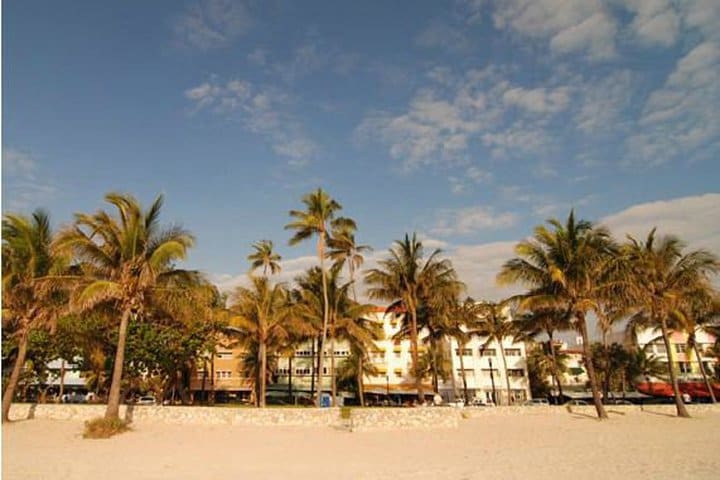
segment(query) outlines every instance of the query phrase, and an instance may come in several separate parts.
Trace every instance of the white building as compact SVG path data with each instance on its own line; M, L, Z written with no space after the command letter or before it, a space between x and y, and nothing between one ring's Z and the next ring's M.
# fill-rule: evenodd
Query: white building
M671 351L668 353L659 329L646 329L636 334L638 346L644 349L648 355L654 355L660 362L667 363L670 358L677 373L682 374L700 374L699 364L702 363L707 373L712 374L717 359L710 352L716 340L713 335L698 328L696 334L696 342L697 348L700 353L700 359L687 344L688 335L683 332L670 332Z

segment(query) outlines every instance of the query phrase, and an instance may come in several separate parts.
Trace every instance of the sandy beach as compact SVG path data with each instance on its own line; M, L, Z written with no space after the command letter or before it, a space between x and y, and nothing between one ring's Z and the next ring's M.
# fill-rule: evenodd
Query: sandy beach
M150 424L136 425L133 431L108 440L83 440L81 422L40 419L21 421L3 427L2 460L2 479L123 479L272 478L393 479L568 478L572 476L585 478L716 479L720 471L720 458L717 454L720 413L709 411L686 421L660 413L644 412L631 415L613 415L610 421L600 422L583 415L495 415L463 420L458 429L376 432L350 432L331 428L210 426Z

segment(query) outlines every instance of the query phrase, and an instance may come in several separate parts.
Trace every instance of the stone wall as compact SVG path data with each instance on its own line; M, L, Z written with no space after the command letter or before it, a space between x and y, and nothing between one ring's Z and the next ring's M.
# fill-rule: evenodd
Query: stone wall
M222 424L244 426L316 426L346 428L350 426L350 422L341 419L340 408L273 408L259 409L243 407L136 406L121 405L120 416L128 419L137 424L150 423L197 424ZM457 426L461 417L460 410L452 408L426 408L351 408L352 430L453 428ZM104 415L105 405L67 404L13 404L10 414L11 419L39 418L83 421Z
M129 406L122 405L120 411L121 417L129 419L136 424L151 423L196 424L219 424L243 426L314 426L340 428L351 428L355 431L456 428L463 418L480 418L485 416L510 415L565 415L572 414L596 417L594 406L573 406L570 410L561 406L515 406L452 408L448 407L404 408L351 408L351 420L342 419L340 408L274 408L258 409L245 407ZM104 415L105 405L65 404L13 404L10 414L11 419L38 418L83 421ZM675 415L675 405L656 405L638 406L617 405L605 407L611 417L649 412ZM720 405L692 404L687 407L692 416L701 416L710 412L720 413Z

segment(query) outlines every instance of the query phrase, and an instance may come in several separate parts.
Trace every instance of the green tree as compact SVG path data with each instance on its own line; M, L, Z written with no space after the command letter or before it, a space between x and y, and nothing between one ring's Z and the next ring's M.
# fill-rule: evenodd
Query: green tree
M248 261L251 262L251 273L262 266L263 270L263 276L267 276L268 270L273 274L280 273L281 267L279 263L282 257L280 255L273 251L274 246L272 240L262 240L253 244L254 252L247 256Z
M356 271L363 264L364 260L362 253L372 251L371 247L367 245L357 245L355 238L355 234L356 226L349 224L340 224L332 230L332 234L328 240L328 246L330 249L327 256L336 263L347 264L348 269L349 279L352 285L352 299L357 301L357 296L354 276Z
M3 393L2 408L2 422L8 421L10 409L26 358L29 335L33 329L52 327L59 313L64 307L65 299L61 292L46 287L40 280L52 274L62 273L66 265L63 258L52 251L51 247L53 236L48 215L43 210L37 210L29 217L11 214L5 215L2 222L2 317L3 329L11 333L17 346L17 351L11 372Z
M588 221L576 219L572 210L565 224L555 219L549 220L550 230L542 225L536 227L532 238L520 242L516 247L517 257L504 263L497 280L502 284L522 283L530 288L521 305L525 309L560 306L571 312L574 327L583 338L583 353L597 414L600 419L607 419L607 414L602 403L593 364L586 322L587 313L597 309L599 303L604 297L606 289L611 285L610 276L615 259L615 246L607 230Z
M680 418L690 416L683 402L671 356L670 332L673 320L680 331L685 326L677 323L681 318L674 314L679 311L683 301L700 285L708 283L709 275L717 273L720 268L717 257L705 250L698 250L683 254L684 244L675 236L656 237L656 230L652 229L643 242L629 236L629 241L622 247L622 259L626 269L626 291L631 304L641 310L635 318L645 318L651 326L660 327L665 346L668 353L668 371L673 388L677 413Z
M323 352L326 341L329 317L329 305L327 295L327 281L324 261L329 229L343 228L355 228L355 223L351 219L340 217L336 218L337 213L343 207L320 188L318 190L303 196L302 201L305 206L305 210L292 210L288 213L294 220L284 227L288 230L294 230L295 233L289 242L291 246L299 243L314 236L317 236L316 248L322 274L323 294L323 320L321 332L321 344L318 350L318 391L322 393L322 378ZM316 400L317 407L321 405L321 395L319 394Z
M159 217L164 197L158 196L149 209L144 210L135 198L128 194L108 193L104 199L118 211L115 218L102 209L94 214L76 213L74 225L60 232L55 245L58 251L73 253L82 266L83 275L64 278L65 282L77 286L71 304L75 311L82 314L98 309L113 308L120 316L118 336L107 408L105 419L118 419L128 326L131 321L143 318L149 309L172 311L183 303L193 303L197 273L175 268L175 262L183 259L195 240L190 233L178 226L160 228Z
M372 269L367 272L365 279L370 286L367 293L371 299L393 302L388 308L389 312L400 308L406 312L410 319L409 331L413 372L419 372L419 338L418 309L423 298L431 298L431 289L437 289L436 296L441 291L451 291L450 299L457 297L457 275L449 260L439 258L442 252L437 248L427 258L423 258L423 246L414 233L411 239L406 233L404 240L397 240L389 251L389 257L379 262L379 268ZM424 403L424 388L420 376L415 374L415 380L419 402Z

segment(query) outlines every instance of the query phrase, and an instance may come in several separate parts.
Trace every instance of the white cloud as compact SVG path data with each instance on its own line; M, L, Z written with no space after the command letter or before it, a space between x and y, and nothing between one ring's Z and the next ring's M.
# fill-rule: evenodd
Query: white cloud
M434 22L418 34L415 39L416 44L423 47L434 48L440 48L455 53L464 53L469 52L472 48L472 43L466 34L462 27L447 24L438 22Z
M612 215L603 218L600 222L610 228L618 240L624 240L627 233L643 241L652 228L657 227L659 235L676 235L688 244L689 248L705 248L720 256L720 193L707 193L707 194L639 204Z
M3 148L2 153L3 186L2 191L2 201L3 209L15 211L24 211L46 206L57 194L59 190L55 183L38 173L40 165L35 155L26 151L10 148Z
M581 80L578 86L580 102L580 108L575 117L575 125L582 131L589 134L595 134L599 132L619 130L624 127L623 115L631 101L635 80L633 74L627 70L618 70L597 81L586 82Z
M592 60L611 58L615 55L615 39L617 32L617 24L600 0L497 0L493 16L495 27L499 29L508 29L522 36L531 38L548 40L551 51L559 54L582 53Z
M505 91L503 95L503 101L509 105L513 105L534 113L557 113L563 110L568 106L569 100L568 88L562 87L551 89L542 88L530 89L526 89L519 87L515 87Z
M720 143L720 111L716 106L720 104L720 44L712 41L706 41L696 46L678 61L675 69L668 77L663 87L651 93L644 107L640 121L640 130L627 139L628 156L627 162L654 165L665 163L675 158L708 158L715 154Z
M306 166L319 150L318 145L303 133L301 125L289 112L290 97L282 91L268 87L259 88L246 81L235 79L222 84L213 79L185 91L184 96L194 104L192 112L208 109L217 114L241 114L245 129L263 137L269 142L274 152L289 159L288 165L295 167Z
M238 37L246 33L251 27L254 21L244 1L238 0L193 0L187 7L184 12L175 19L172 26L176 44L182 47L204 50L228 46Z
M674 45L680 33L681 19L672 0L625 0L625 6L635 15L629 27L633 34L641 43L649 45L658 45L666 47Z
M437 212L434 225L430 228L430 232L436 235L443 236L466 235L480 232L484 230L494 230L506 228L512 226L517 222L517 216L511 212L495 213L492 208L480 206L453 209L442 209Z
M36 170L37 170L37 162L29 153L9 148L7 149L3 149L2 156L2 165L6 174L20 176L26 178L33 178Z
M455 194L461 194L466 192L468 188L474 185L478 185L491 182L493 179L493 174L476 166L471 166L466 168L461 177L451 175L448 179L451 185L451 191Z

